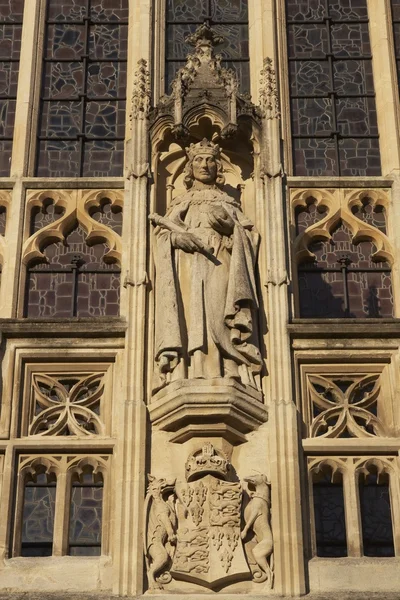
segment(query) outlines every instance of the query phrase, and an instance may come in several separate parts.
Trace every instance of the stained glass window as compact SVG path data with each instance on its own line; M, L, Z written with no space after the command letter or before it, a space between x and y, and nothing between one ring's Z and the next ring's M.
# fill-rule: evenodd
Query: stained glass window
M178 69L184 66L187 55L192 53L193 49L185 40L187 36L194 32L199 25L207 21L219 35L223 36L225 40L223 44L217 48L218 52L223 58L223 65L236 71L240 84L240 92L248 92L250 88L249 62L248 25L248 11L247 0L167 0L166 53L166 90L169 94L171 90L170 85Z
M360 506L361 512L363 547L364 555L372 557L390 557L395 555L393 537L393 533L389 487L389 478L387 474L380 474L378 478L376 471L365 475L361 473L359 481Z
M44 251L45 259L28 265L27 273L24 317L74 317L117 316L119 312L120 288L120 266L114 260L110 262L107 256L109 249L106 243L97 242L86 243L86 232L77 221L64 242L57 242L48 246ZM91 218L108 227L120 236L122 231L122 212L120 206L114 206L105 198L101 206L94 208L90 213ZM31 212L30 235L61 218L64 210L53 204L50 198L49 202Z
M4 177L10 175L10 168L16 101L20 54L24 0L0 0L0 176Z
M393 316L393 291L390 265L386 262L372 260L372 256L376 249L372 242L364 241L353 244L351 231L345 223L339 222L329 241L315 241L307 247L316 257L314 262L301 263L298 267L299 299L300 316L306 318L377 318ZM368 205L358 210L357 216L385 232L385 217L382 207L373 208ZM297 216L297 228L299 232L321 219L325 213L319 213L315 205L311 205L305 211L301 210Z
M126 98L126 77L128 0L48 0L41 97L41 110L36 171L38 176L53 177L93 176L98 177L122 175Z
M341 473L336 472L333 478L331 469L327 468L322 473L313 474L313 497L314 507L316 555L322 557L343 557L347 556L347 546L345 516L343 485Z
M294 175L315 176L372 176L381 174L379 143L368 24L367 0L301 0L286 0L287 18L289 73Z
M54 474L48 474L43 471L39 467L38 471L32 475L28 475L25 482L22 522L21 555L27 557L52 556L52 551L55 507L56 491L56 478Z
M69 548L68 554L76 556L97 556L101 554L102 507L103 499L103 479L101 473L94 474L92 468L84 468L82 475L74 474L73 478L70 509Z

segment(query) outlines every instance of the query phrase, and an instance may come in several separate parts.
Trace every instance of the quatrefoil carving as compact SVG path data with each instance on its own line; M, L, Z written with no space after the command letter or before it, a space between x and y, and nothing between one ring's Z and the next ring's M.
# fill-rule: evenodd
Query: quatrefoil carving
M33 413L29 427L29 435L51 436L56 435L70 435L85 436L104 433L104 426L100 417L100 405L104 390L104 373L51 375L43 373L35 373L32 378L33 396L31 405Z
M327 438L342 437L359 437L388 436L385 427L377 415L377 405L380 392L380 374L374 374L349 377L345 376L331 376L315 374L309 374L307 378L308 393L310 402L311 421L310 426L310 437L323 437Z

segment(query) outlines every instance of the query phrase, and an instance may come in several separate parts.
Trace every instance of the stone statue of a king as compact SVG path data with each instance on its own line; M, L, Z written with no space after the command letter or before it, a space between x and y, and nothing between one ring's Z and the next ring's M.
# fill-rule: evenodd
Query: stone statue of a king
M253 225L244 215L239 202L222 190L225 181L219 146L205 139L186 149L188 160L184 172L184 181L187 191L173 200L165 217L155 214L150 215L156 238L156 319L155 346L156 374L155 389L177 380L202 378L206 379L231 378L257 388L255 375L260 372L262 363L258 340L257 314L258 304L255 271L259 241L259 236Z

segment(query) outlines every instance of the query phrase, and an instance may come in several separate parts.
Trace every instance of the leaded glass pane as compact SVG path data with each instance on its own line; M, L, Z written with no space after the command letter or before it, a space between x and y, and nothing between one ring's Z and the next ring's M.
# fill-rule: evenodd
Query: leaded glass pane
M54 177L89 176L121 176L123 165L123 144L125 128L128 0L119 0L112 2L105 0L49 0L42 90L37 163L37 175Z
M381 170L368 24L366 0L339 0L332 3L325 0L286 0L288 27L289 80L290 84L294 175L318 176L343 175L366 176L380 175ZM348 156L352 164L345 163Z
M353 245L351 231L343 222L335 230L330 241L313 242L308 248L316 257L315 263L300 264L298 269L300 310L300 316L307 318L377 318L393 316L393 295L390 266L386 263L372 261L371 257L375 250L373 243L366 241ZM315 209L307 221L301 212L298 217L299 221L298 229L303 230L306 223L323 217Z
M391 0L391 4L393 25L394 49L395 56L397 68L398 82L399 87L400 85L400 0Z
M14 126L20 53L21 45L22 23L24 4L24 0L0 0L0 176L9 176L12 148L12 142Z
M104 262L104 256L109 248L103 243L87 246L86 235L82 227L78 226L68 236L65 244L59 243L52 244L44 250L48 263L33 265L28 268L25 317L73 317L118 316L120 295L120 269L118 265ZM108 209L103 208L92 217L99 221L102 219L115 224L115 230L120 231L121 225L121 215L109 208L105 215L101 214ZM40 213L33 217L33 225L40 221ZM53 218L51 213L46 220Z
M371 474L366 477L361 476L359 488L363 544L364 555L372 557L390 557L395 555L394 549L390 494L388 482L378 482L376 474Z
M77 480L73 481L72 487L70 511L69 550L69 555L80 556L97 556L101 554L102 502L103 504L103 481L101 475L94 476L92 472L86 471Z
M52 551L54 522L56 489L56 480L52 475L48 475L44 473L39 473L31 480L25 482L22 520L21 556L29 557L52 556Z
M313 494L316 543L316 555L322 557L343 557L347 556L347 546L343 486L342 481L335 483L331 482L331 473L329 471L317 479L313 484Z
M223 65L236 71L242 92L248 91L250 83L249 72L248 21L247 0L167 0L166 55L166 71L167 91L170 91L170 85L178 70L184 63L188 54L192 53L193 48L185 42L185 38L196 30L198 26L206 20L208 20L216 32L224 37L226 41L217 49L223 58Z

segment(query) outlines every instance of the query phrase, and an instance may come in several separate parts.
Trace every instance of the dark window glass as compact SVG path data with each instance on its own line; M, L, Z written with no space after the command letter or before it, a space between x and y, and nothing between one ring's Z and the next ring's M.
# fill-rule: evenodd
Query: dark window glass
M343 557L347 556L347 547L345 517L343 486L342 478L340 473L335 473L335 477L333 481L332 473L329 468L322 473L314 474L313 487L314 516L315 520L316 551L318 557Z
M362 531L364 555L372 557L390 557L395 555L394 547L390 497L389 488L389 480L387 474L381 474L378 479L377 473L371 473L366 476L361 475L359 482L360 506L361 511Z
M24 0L0 0L0 177L9 176L12 148L13 131L14 127L19 65L20 56Z
M48 6L44 55L37 165L37 175L46 177L81 176L121 176L123 167L123 145L125 125L128 0L120 0L113 2L106 0L49 0Z
M56 489L56 480L55 475L39 472L26 479L24 491L24 495L22 523L21 556L29 557L52 556L52 551L54 522Z
M218 34L224 37L225 42L217 48L218 52L223 58L223 65L236 71L242 92L248 92L250 88L249 63L248 20L248 13L247 0L167 0L166 55L166 92L171 92L170 85L178 70L185 64L187 55L193 53L193 48L185 42L185 38L196 30L198 26L207 20Z
M387 262L376 262L371 258L376 249L370 241L364 241L354 244L351 231L345 223L340 222L332 233L331 241L315 241L307 247L316 257L316 261L301 263L298 268L300 318L377 318L393 316L393 297L391 269ZM371 207L368 203L365 207L353 209L357 217L385 232L386 228L385 216L382 207ZM313 203L305 210L301 209L297 215L297 232L302 233L305 229L325 216L324 208L320 213Z
M101 554L102 505L103 501L103 479L100 473L94 474L92 469L86 468L80 476L76 475L73 476L70 510L69 549L68 554L76 556L97 556Z
M327 0L286 0L291 108L294 174L310 176L330 175L355 176L380 175L381 171L376 110L369 37L366 0L338 0L334 2Z
M114 261L110 262L107 256L109 249L105 243L93 243L89 245L86 241L86 231L78 223L67 237L65 243L60 242L49 245L44 251L46 262L33 263L28 266L27 273L25 310L24 317L74 317L117 316L119 312L120 288L120 266ZM106 200L103 205L91 212L91 218L107 226L120 235L122 227L122 213L119 207L112 207ZM64 210L56 206L44 203L43 207L31 214L31 234L60 218Z

